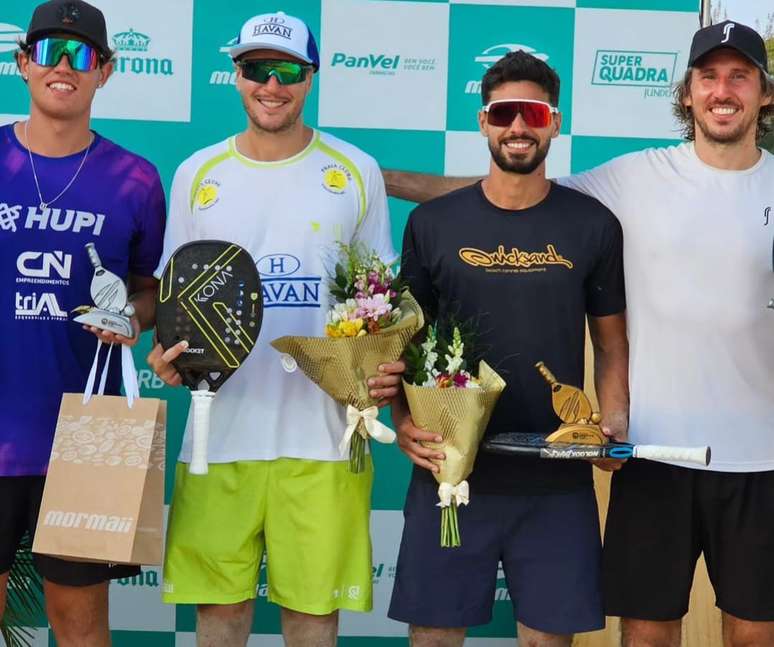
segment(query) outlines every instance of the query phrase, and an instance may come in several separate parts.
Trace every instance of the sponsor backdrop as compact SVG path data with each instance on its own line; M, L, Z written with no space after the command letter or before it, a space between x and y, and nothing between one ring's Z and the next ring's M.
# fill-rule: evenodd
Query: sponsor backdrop
M303 17L320 37L322 68L306 110L306 121L361 146L385 166L448 174L476 174L486 172L489 151L477 131L476 112L480 104L480 77L503 54L520 48L542 58L557 70L562 80L561 110L564 114L561 136L553 143L549 159L550 175L580 171L619 154L649 146L673 143L679 135L670 115L670 87L685 68L690 37L697 26L697 0L321 0L163 0L93 0L105 11L116 56L116 76L97 94L94 128L156 163L168 189L176 165L196 150L244 127L244 118L226 51L244 20L258 13L280 9ZM401 507L410 470L395 445L375 450L377 466L373 516L375 608L372 614L342 614L341 646L405 645L405 627L386 618L402 524ZM115 645L194 646L194 608L160 604L161 570L149 567L141 576L112 585L111 616ZM20 118L28 110L28 97L13 60L14 44L31 16L34 0L4 0L0 9L0 123ZM166 389L142 361L151 344L147 335L136 350L142 394L170 400L167 500L189 400L185 391ZM471 646L513 645L514 629L510 601L500 572L491 624L471 630ZM281 645L278 609L266 604L265 576L260 586L252 645ZM393 200L391 206L394 241L398 245L411 204ZM13 215L13 207L0 198L0 227ZM42 618L36 645L54 644Z

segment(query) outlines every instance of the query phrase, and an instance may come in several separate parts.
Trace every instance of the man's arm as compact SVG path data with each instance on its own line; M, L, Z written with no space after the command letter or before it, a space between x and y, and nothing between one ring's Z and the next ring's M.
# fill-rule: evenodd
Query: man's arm
M606 434L616 440L625 441L627 437L629 400L628 373L628 340L626 332L626 314L622 313L603 317L589 317L589 326L594 353L595 388L602 418L601 426Z
M473 184L481 179L481 177L452 177L405 171L382 169L382 174L386 185L387 195L419 203L425 202L460 188Z

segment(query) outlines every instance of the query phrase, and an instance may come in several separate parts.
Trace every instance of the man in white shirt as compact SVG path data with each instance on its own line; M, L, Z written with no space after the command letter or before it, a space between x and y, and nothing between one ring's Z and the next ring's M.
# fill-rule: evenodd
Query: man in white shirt
M686 144L625 155L599 167L557 182L597 197L617 215L624 230L624 262L627 293L631 400L629 438L632 442L672 445L711 445L712 461L707 469L634 460L614 475L607 523L603 564L607 613L623 617L624 646L679 646L682 618L687 609L696 560L703 551L722 617L727 645L774 645L774 443L771 404L774 400L774 314L764 307L773 294L772 245L774 194L774 157L756 145L770 127L774 91L763 40L752 28L728 21L698 31L693 38L687 73L675 93L675 111L685 128ZM386 174L391 193L410 199L427 199L471 181Z
M263 278L264 322L255 350L213 399L208 476L190 476L191 436L186 432L176 475L164 569L164 601L198 604L197 645L211 647L245 645L249 636L261 562L266 553L270 601L280 604L285 645L297 647L336 645L338 609L371 610L370 494L374 471L369 458L364 473L354 474L338 447L346 426L342 408L298 370L294 361L270 348L269 341L283 335L323 335L328 304L326 261L339 243L361 242L389 263L394 259L384 185L376 161L350 144L304 125L301 113L320 62L314 38L303 21L280 12L248 19L230 53L236 64L237 84L249 122L246 131L195 153L179 167L173 182L163 255L157 276L179 245L198 239L221 239L240 244L251 253ZM170 362L185 348L183 342L165 352L157 345L148 361L170 385L181 381ZM393 394L400 375L376 376L372 397L383 398ZM403 367L398 364L383 366L385 373Z

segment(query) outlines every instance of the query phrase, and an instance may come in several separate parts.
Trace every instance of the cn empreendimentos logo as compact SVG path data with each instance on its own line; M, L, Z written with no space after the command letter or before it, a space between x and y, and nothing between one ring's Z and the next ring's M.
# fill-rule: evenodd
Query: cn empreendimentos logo
M646 88L645 96L671 96L671 90L674 80L678 52L631 51L625 50L611 50L599 49L596 53L592 81L592 85L601 85Z
M475 57L474 61L482 66L483 70L487 70L499 60L507 54L521 50L543 61L548 61L549 56L528 45L515 43L501 43L486 48ZM485 72L482 72L480 78L468 80L465 85L465 94L472 95L480 94L481 90L481 78Z

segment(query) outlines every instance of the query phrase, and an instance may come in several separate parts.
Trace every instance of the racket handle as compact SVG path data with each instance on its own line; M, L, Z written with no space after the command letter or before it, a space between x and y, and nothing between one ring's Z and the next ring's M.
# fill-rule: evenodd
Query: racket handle
M210 421L210 407L215 393L207 390L192 391L193 421L192 456L188 472L195 475L203 475L208 473L208 462L207 458Z
M710 447L679 447L648 445L636 445L633 449L633 456L637 458L686 462L699 464L705 466L709 465L711 458L711 451Z
M90 242L85 245L85 246L89 259L94 268L98 269L102 267L101 260L96 250L94 243Z
M535 363L535 366L538 370L540 374L545 380L552 387L558 382L553 374L545 365L542 361Z

